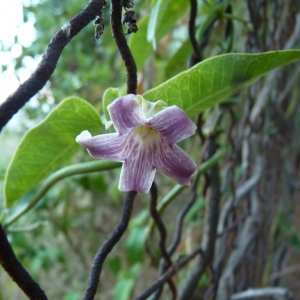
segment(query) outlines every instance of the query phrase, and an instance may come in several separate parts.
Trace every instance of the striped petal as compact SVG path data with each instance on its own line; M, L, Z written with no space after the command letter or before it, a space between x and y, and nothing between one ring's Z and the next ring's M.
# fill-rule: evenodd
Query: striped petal
M124 161L126 157L127 153L126 152L126 148L124 148L125 137L121 136L117 133L99 135L92 137L92 135L86 130L76 137L76 142L86 148L91 156L97 158L106 159L114 161Z
M191 175L196 171L197 166L194 162L189 156L186 152L176 145L170 145L162 140L160 147L160 151L157 152L153 159L154 166L159 172L163 173L171 178L178 183L182 185L187 185L187 186L191 184Z
M132 94L128 94L127 96L121 97L117 99L107 107L112 121L115 128L117 132L121 135L127 134L132 131L135 127L143 125L148 121L145 115L142 110L142 108L135 99L137 97Z
M173 106L164 109L153 116L147 124L159 132L165 141L169 144L177 143L194 134L197 127L185 114L181 109L175 106Z
M139 134L139 129L137 130L130 135L126 141L126 145L128 156L125 161L122 168L119 185L119 189L122 191L129 191L134 190L140 193L148 193L152 184L156 171L153 165L153 158L158 149L159 149L160 137L158 133L154 133L146 137Z

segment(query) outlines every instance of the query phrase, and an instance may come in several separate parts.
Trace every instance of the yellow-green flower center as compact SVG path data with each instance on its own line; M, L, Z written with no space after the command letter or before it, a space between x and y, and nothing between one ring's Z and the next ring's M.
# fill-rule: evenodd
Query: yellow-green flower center
M136 130L135 128L134 133L138 135L139 137L145 141L147 138L155 136L159 136L159 135L158 131L154 129L149 126L138 126L140 127L136 127Z

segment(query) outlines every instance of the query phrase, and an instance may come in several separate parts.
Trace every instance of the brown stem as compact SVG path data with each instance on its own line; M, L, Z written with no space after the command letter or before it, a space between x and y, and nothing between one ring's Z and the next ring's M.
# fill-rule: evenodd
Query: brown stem
M129 191L126 197L123 208L121 219L119 223L112 232L104 243L98 250L94 258L92 265L88 282L85 293L82 300L93 300L95 296L102 268L103 263L107 256L123 235L129 223L132 210L133 206L133 202L135 197L137 193L136 191Z
M127 71L127 94L136 94L137 82L137 70L136 65L130 50L127 44L122 28L122 5L120 0L111 0L111 18L110 18L112 34L116 44L119 50L126 67Z

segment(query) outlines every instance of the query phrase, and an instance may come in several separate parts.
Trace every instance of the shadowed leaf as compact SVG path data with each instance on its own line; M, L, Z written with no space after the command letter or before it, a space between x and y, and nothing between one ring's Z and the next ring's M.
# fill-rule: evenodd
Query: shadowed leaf
M234 53L217 56L203 61L192 68L181 73L155 88L151 89L142 95L149 101L163 100L169 105L176 105L184 110L188 116L193 116L208 108L212 107L216 104L222 101L238 90L249 85L264 75L275 69L296 61L300 59L300 50L288 50L284 51L277 51L258 54L234 54Z

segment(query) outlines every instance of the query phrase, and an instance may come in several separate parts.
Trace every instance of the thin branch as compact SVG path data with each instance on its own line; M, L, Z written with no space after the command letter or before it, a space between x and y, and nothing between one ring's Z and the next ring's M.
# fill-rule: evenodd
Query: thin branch
M230 297L230 300L244 300L248 299L250 300L254 298L261 298L265 299L267 296L267 298L272 297L272 299L285 300L291 300L295 299L293 293L288 290L284 288L278 287L268 287L266 288L254 289L250 289L246 291L240 292L235 294Z
M15 114L40 90L42 89L54 71L58 60L64 47L69 43L72 38L98 15L100 16L101 10L105 3L105 0L91 0L85 9L84 9L60 29L52 39L48 45L40 63L32 75L22 84L19 87L14 93L10 95L0 107L0 132L12 117Z
M160 234L160 239L159 244L161 253L163 257L168 265L172 265L172 262L167 252L165 247L167 235L166 229L164 225L156 208L157 202L157 188L155 182L153 182L150 192L151 193L150 208L150 212L152 217L155 222Z
M122 28L122 21L121 23L122 15L122 1L118 0L111 0L111 20L110 18L112 34L116 44L119 50L126 67L127 71L127 94L133 93L131 94L136 94L137 82L137 70L136 65L130 50L127 44Z
M167 252L170 258L173 255L181 240L181 236L182 232L183 222L186 215L193 205L194 204L197 197L197 188L200 176L199 174L198 174L193 184L192 193L189 200L181 211L177 217L176 222L176 226L175 231L171 245L168 247ZM160 266L159 275L161 275L165 273L170 266L166 266L163 258L160 262ZM162 287L158 290L157 290L152 300L154 300L158 299L163 289L163 287ZM176 292L176 286L175 288L174 286L175 290Z
M193 48L193 64L198 64L196 63L200 62L200 54L198 45L195 34L195 25L197 13L197 0L190 0L190 4L191 8L190 8L189 27L189 38Z
M156 281L140 295L137 297L133 299L135 300L144 300L148 298L150 296L157 290L161 287L169 280L182 268L198 255L198 254L203 255L203 250L199 247L193 252L178 263L173 265L168 271L161 276L160 276L158 280Z
M165 227L156 208L157 204L157 197L158 197L156 185L154 181L153 183L150 190L151 195L150 204L150 213L158 229L160 234L160 238L159 245L161 253L163 257L163 261L161 262L160 271L160 275L169 267L173 264L170 257L167 252L166 248L166 244L167 232ZM171 278L168 282L171 291L173 295L174 299L176 299L177 291L175 286ZM155 300L159 298L162 291L162 286L157 292L155 296L154 297Z
M270 281L273 281L277 279L281 279L281 278L289 275L295 272L299 272L300 270L300 264L295 264L297 265L292 265L294 266L287 267L279 271L275 272L270 275Z
M44 300L48 299L44 292L41 288L38 283L33 280L33 279L18 260L15 255L8 241L4 230L0 223L0 263L4 269L28 297L33 300L35 299Z
M199 257L195 260L194 264L189 271L184 281L180 290L180 295L179 299L184 300L191 299L193 293L197 286L199 280L206 269L211 263L213 259L216 239L217 237L217 230L219 215L220 187L219 168L216 163L208 172L210 186L207 194L206 201L207 208L206 210L205 223L202 241L202 248L204 253L203 257ZM216 150L216 143L214 138L209 138L208 140L206 156L207 156L207 159L213 156Z
M168 254L171 256L175 251L180 242L181 238L183 224L184 218L195 202L197 198L197 189L200 176L200 174L198 174L193 184L192 191L189 201L186 204L177 217L176 223L176 227L172 243L171 244L168 248Z
M242 261L245 256L245 254L250 245L253 241L254 237L258 234L258 227L257 216L259 212L259 206L257 205L256 211L252 212L252 214L248 216L238 237L235 242L236 246L234 250L231 253L224 268L221 276L219 280L217 294L216 298L218 299L224 297L224 299L228 299L229 296L228 287L230 284L230 278L232 278L234 272L237 267Z
M255 186L258 183L262 176L264 171L264 167L265 163L261 157L258 157L256 161L255 170L254 175L246 181L237 189L235 194L235 198L232 197L227 200L225 204L224 204L220 215L218 229L218 234L221 235L226 225L226 220L230 211L232 207L237 207L245 195L247 195Z
M125 199L122 214L121 219L119 223L112 232L104 243L98 250L96 254L92 265L88 282L84 295L82 300L93 300L95 296L102 268L103 263L107 256L120 239L124 233L127 228L130 218L133 206L133 202L135 197L137 193L136 191L132 191L127 194Z
M206 138L204 135L204 134L202 130L203 124L204 124L203 119L203 113L200 113L197 118L197 132L200 138L202 146L203 145L204 145Z

